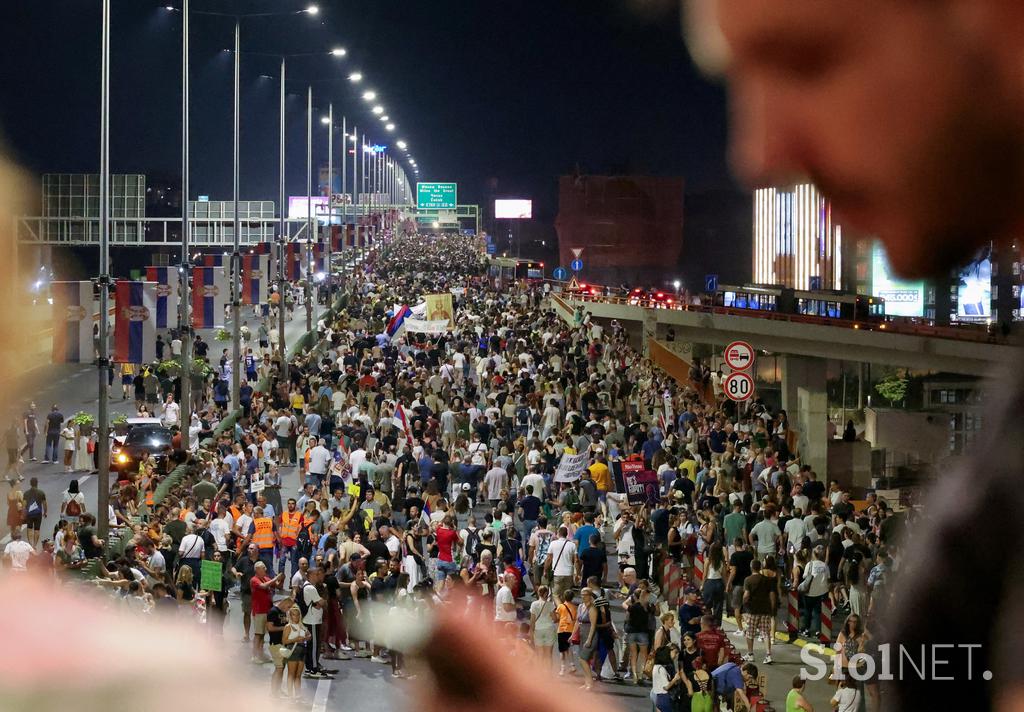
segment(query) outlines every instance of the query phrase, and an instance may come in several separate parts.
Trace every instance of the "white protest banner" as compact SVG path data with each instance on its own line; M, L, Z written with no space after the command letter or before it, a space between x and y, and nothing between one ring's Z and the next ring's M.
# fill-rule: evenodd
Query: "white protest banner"
M410 318L407 317L403 323L405 333L443 334L449 330L449 321L445 319L429 321Z
M557 468L554 478L554 482L573 482L580 478L589 461L589 453L585 452L576 455L563 454Z
M253 494L261 492L265 489L264 473L258 470L251 475L250 490Z

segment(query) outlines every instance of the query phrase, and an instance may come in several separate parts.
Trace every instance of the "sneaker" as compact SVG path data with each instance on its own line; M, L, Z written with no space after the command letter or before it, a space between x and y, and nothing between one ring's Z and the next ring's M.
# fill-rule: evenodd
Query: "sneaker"
M354 649L346 644L342 644L339 649L341 651L352 653Z
M390 664L390 659L383 656L375 655L370 658L371 662L383 664Z
M371 653L366 650L357 650L353 652L353 656L357 658L367 658L371 657Z
M772 664L773 660L771 655L766 655L763 659L763 664Z
M337 670L326 668L319 668L316 672L321 675L327 677L332 677L337 674Z
M741 628L733 632L732 635L738 637L744 637L745 633L743 629Z
M742 661L745 662L754 662L755 659L753 654L749 653L746 653L741 656Z

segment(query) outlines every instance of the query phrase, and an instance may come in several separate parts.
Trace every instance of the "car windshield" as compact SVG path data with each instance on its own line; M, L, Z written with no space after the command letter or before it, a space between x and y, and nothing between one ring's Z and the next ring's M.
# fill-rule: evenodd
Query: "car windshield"
M170 445L172 436L171 432L164 428L134 428L128 433L125 444L131 446L137 446L151 448L161 448Z

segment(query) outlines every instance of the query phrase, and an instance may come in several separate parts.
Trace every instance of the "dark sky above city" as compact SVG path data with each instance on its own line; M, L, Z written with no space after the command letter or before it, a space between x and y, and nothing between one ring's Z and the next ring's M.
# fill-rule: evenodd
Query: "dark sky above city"
M498 196L534 198L538 217L550 221L557 210L557 177L578 165L584 173L629 172L684 176L690 191L732 187L725 159L726 113L723 89L701 78L685 53L676 0L525 0L517 3L407 0L398 2L319 0L320 15L247 19L242 26L241 198L277 200L278 61L244 52L318 52L324 56L290 59L288 115L288 193L305 191L305 82L317 78L313 86L318 111L333 99L337 120L344 114L382 144L405 138L421 167L421 180L452 180L460 183L460 202L484 202L494 185ZM0 85L0 130L13 156L34 172L95 172L98 164L100 0L11 0L0 4L0 27L5 28L0 57L6 78ZM180 14L162 9L167 0L113 0L112 170L178 179L180 172ZM192 196L231 197L231 66L232 20L196 14L192 21ZM193 0L193 9L237 13L301 9L303 0ZM359 95L372 87L399 129L389 135ZM325 128L315 123L314 163L326 162ZM349 50L344 60L325 55L338 44ZM344 78L357 69L367 78L357 87Z

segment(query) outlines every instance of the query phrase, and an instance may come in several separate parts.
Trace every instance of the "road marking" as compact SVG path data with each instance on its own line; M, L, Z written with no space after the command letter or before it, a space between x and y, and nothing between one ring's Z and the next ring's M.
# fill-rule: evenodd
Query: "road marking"
M78 482L80 487L86 483L87 481L93 477L94 476L90 474L82 477L78 479Z
M325 712L332 682L331 680L320 680L317 684L316 690L311 708L312 712Z
M1 539L0 540L0 547L5 547L11 540L11 535L9 534Z

